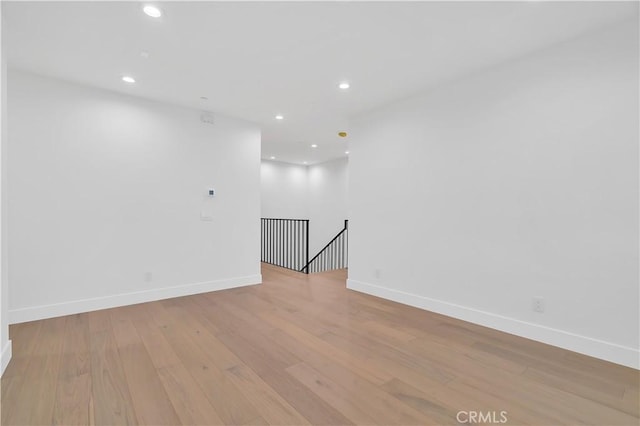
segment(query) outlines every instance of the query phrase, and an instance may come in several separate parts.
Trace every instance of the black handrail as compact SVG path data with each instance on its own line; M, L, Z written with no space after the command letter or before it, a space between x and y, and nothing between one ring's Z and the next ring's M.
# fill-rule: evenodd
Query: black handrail
M308 264L309 254L309 219L261 218L261 261L267 263L297 271L300 271L300 266Z
M346 268L348 264L348 220L344 220L344 228L308 262L304 266L300 271L307 274L311 272L317 272L329 270Z

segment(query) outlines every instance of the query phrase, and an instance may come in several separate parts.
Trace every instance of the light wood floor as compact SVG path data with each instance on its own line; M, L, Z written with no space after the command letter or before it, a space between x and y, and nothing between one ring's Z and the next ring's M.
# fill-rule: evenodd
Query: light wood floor
M508 424L555 424L639 425L638 371L344 289L346 272L340 271L307 276L268 266L263 266L264 285L236 289L16 325L10 327L14 356L2 379L2 424L269 424L455 424L458 411L496 412L494 420L501 421L500 412L505 410Z

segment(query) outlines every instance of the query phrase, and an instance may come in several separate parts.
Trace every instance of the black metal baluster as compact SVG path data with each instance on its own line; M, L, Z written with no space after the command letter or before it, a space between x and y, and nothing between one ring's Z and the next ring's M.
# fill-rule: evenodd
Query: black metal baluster
M294 222L294 234L293 238L294 250L294 261L293 259L294 265L294 269L297 270L299 269L298 260L298 254L297 256L298 251L297 238L298 240L297 231L297 227L298 221Z
M279 264L278 253L278 238L279 224L279 220L275 218L274 223L274 234L273 238L274 242L274 264L277 265Z
M277 261L278 266L282 266L281 250L282 246L281 238L282 230L282 220L278 218L277 223L277 233L276 237L277 247L276 249Z
M344 233L341 239L341 253L340 258L341 264L340 262L341 269L344 268L344 253L345 255L344 246L346 232Z
M285 224L285 258L286 268L290 268L289 256L290 252L289 233L289 228L291 221L287 220Z
M290 266L293 270L294 265L293 260L293 251L294 247L293 242L293 227L294 221L291 221L289 227L289 244L290 248L289 259Z
M269 228L268 230L269 224L269 220L265 219L264 223L265 229L265 262L269 263L269 248L268 250L269 244Z
M305 254L305 266L309 261L309 220L305 220L305 237L306 241ZM308 268L306 272L307 274L309 273Z
M297 220L293 222L293 269L298 269L298 222Z

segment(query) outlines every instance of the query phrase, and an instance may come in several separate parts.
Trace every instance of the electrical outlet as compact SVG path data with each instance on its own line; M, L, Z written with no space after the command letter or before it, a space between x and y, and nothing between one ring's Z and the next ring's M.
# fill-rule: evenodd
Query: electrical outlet
M534 297L532 301L532 308L534 312L543 313L545 310L544 298L542 297Z

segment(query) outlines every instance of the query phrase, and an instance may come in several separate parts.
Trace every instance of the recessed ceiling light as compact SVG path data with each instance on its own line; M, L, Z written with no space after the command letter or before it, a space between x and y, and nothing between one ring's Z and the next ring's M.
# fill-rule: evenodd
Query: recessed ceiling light
M317 148L318 145L316 144L312 144L311 147L313 148Z
M339 84L339 88L345 90L349 88L350 86L351 85L347 82L343 82Z
M284 117L281 115L277 115L276 114L275 119L279 120L283 120Z
M162 16L162 11L158 7L150 5L146 5L143 9L144 13L149 16L154 18L158 18Z
M348 155L349 153L349 151L345 151L345 154Z
M270 158L271 160L275 160L277 158L275 156L271 156Z
M129 76L123 76L122 79L124 82L131 83L135 83L136 80L133 77Z
M304 163L305 165L309 163L307 161L303 161L303 165Z

